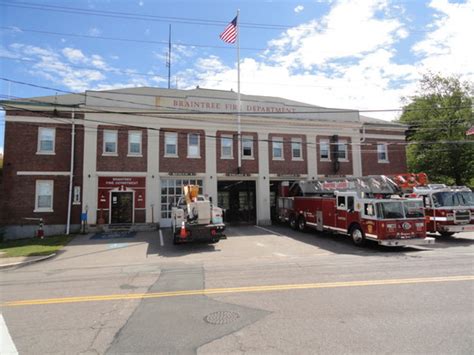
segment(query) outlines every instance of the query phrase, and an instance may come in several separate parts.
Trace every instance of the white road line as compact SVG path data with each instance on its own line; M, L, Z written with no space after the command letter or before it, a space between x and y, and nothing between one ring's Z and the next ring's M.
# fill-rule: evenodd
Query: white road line
M274 252L273 255L283 257L287 257L288 255L282 253L276 252Z
M260 247L264 247L266 246L262 243L258 242L256 242L256 245Z
M18 355L18 352L14 343L8 331L8 329L2 314L0 314L0 353L3 355L3 354L14 355Z
M164 246L163 234L162 233L161 228L159 231L160 241L160 245L163 246Z
M285 236L286 238L286 235L282 234L266 228L260 226L256 226L256 227L272 234L278 235L281 236Z

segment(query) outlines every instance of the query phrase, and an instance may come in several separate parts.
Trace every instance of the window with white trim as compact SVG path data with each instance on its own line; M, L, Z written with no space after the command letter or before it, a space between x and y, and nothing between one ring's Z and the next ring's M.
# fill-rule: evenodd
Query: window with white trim
M283 138L281 137L273 137L272 142L272 152L273 160L283 160Z
M178 133L176 132L165 132L165 152L164 156L178 157Z
M338 141L336 145L337 149L337 154L336 152L339 161L346 161L348 160L347 149L347 141L341 140L339 141Z
M329 161L330 160L329 151L329 140L320 140L319 147L320 145L320 160L325 160Z
M132 155L141 156L142 154L142 131L129 131L128 134L128 155Z
M40 154L54 154L55 152L55 128L51 128L39 127L38 132L38 144L37 153Z
M245 158L253 158L253 136L243 136L242 139L242 157Z
M103 154L106 155L117 155L118 149L117 151L118 132L115 130L104 130L103 137L104 137Z
M222 135L221 138L221 158L225 158L229 159L233 158L233 137L230 135Z
M53 202L54 180L36 180L35 203L35 208L34 212L53 212Z
M377 143L377 150L378 162L388 162L388 154L387 143Z
M189 133L188 136L188 157L195 158L199 158L200 156L200 135L197 133Z
M301 160L303 159L302 154L302 139L300 138L292 138L291 142L292 160Z

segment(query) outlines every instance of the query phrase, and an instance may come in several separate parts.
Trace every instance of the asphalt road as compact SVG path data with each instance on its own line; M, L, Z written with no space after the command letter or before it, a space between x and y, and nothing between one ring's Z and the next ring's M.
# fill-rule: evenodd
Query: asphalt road
M470 354L474 349L474 233L438 239L435 246L391 249L375 246L356 248L347 238L327 234L299 233L280 225L266 229L254 227L229 228L227 239L214 245L196 244L173 246L168 232L142 233L127 238L91 239L87 236L77 237L57 258L20 268L0 272L2 312L6 325L2 330L2 347L7 330L19 354L71 353L94 354L152 353L157 354L232 354L397 353Z

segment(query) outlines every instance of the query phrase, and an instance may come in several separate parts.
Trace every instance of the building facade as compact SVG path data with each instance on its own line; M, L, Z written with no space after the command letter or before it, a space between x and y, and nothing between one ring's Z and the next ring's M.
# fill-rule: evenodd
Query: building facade
M10 236L25 236L33 234L31 220L44 219L46 233L63 233L68 217L68 197L71 190L70 222L73 230L78 229L82 218L90 225L119 223L171 225L171 207L181 195L183 185L190 183L200 185L202 191L226 210L225 218L228 223L255 223L265 225L271 222L278 190L282 181L312 179L324 176L390 174L406 172L405 126L361 116L357 111L325 108L273 97L242 95L240 115L237 109L237 94L231 91L199 89L175 90L152 88L134 88L106 91L87 91L81 94L3 101L2 105L6 111L2 220Z

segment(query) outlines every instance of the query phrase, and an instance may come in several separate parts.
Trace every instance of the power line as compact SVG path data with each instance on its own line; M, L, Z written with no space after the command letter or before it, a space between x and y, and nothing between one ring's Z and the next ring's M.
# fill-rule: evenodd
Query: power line
M113 37L85 35L79 34L57 32L40 30L20 28L15 26L16 27L10 27L0 26L0 29L12 30L13 31L19 30L21 32L26 32L60 36L82 38L104 40L141 43L152 44L168 45L168 42L164 41L158 41L138 39L133 39ZM235 50L235 48L228 46L206 45L201 44L183 43L173 43L172 45L176 47L179 46L189 47L210 48L231 50ZM266 48L240 47L240 50L259 51L268 49Z
M221 27L227 25L228 21L212 20L206 19L160 16L112 11L85 9L71 7L48 5L23 2L13 2L4 1L0 3L1 5L12 7L30 9L51 12L58 12L74 14L87 15L116 18L140 20L146 21L187 24L192 24ZM239 25L240 27L256 29L264 29L283 30L291 28L296 26L242 22Z

